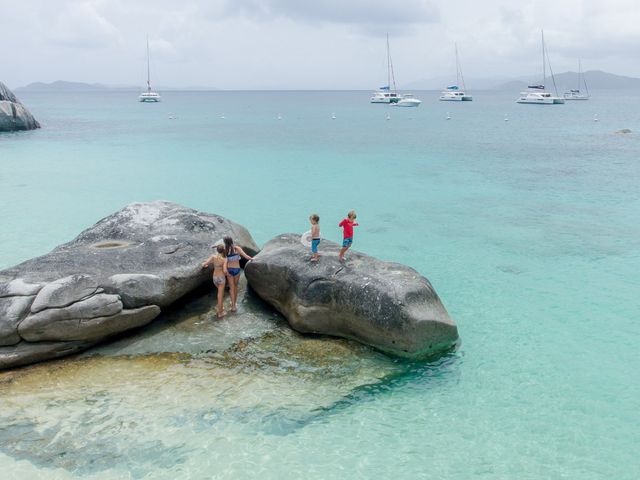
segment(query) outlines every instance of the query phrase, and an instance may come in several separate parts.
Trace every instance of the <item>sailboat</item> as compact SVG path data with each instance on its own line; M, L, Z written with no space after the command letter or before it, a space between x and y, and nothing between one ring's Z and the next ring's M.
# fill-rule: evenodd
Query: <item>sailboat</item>
M456 67L456 84L447 87L445 91L441 92L440 101L472 101L473 97L465 92L466 88L459 60L457 45L457 42L455 45ZM462 90L460 89L460 85L462 85Z
M147 36L147 91L140 94L139 99L140 102L159 102L161 97L157 92L152 91L150 83L150 64L149 45L149 41Z
M387 36L386 42L387 48L387 68L388 78L387 85L380 87L379 90L374 93L370 100L371 103L379 103L402 107L416 107L420 105L421 101L410 94L402 95L398 94L396 87L395 78L392 61L390 53L389 40L388 33Z
M563 96L565 100L588 100L590 97L589 91L587 86L586 79L582 73L581 64L580 58L578 61L578 89L572 89L564 93ZM582 85L584 82L585 93L581 92L580 88Z
M526 104L539 104L543 105L558 104L564 104L566 101L558 96L557 88L551 67L549 62L550 75L554 85L555 96L545 90L546 68L548 60L548 56L546 50L543 30L541 30L542 50L542 55L543 79L541 84L528 86L528 91L520 93L520 97L516 101L517 103Z

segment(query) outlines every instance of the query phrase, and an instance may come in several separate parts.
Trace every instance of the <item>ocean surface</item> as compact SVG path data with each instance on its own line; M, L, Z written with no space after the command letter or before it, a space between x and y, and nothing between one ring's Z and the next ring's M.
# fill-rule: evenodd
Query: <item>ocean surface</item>
M474 101L457 104L437 101L437 92L414 92L424 103L415 110L368 104L370 92L165 92L160 104L139 104L135 93L24 93L19 96L44 126L38 131L0 135L0 269L40 255L130 202L163 199L227 217L246 226L260 245L279 233L306 231L310 213L318 213L324 238L340 240L338 223L351 208L359 214L354 249L385 259L409 264L429 278L458 327L462 342L459 350L430 363L406 363L341 340L305 339L290 332L276 315L269 324L253 315L251 302L245 302L243 320L214 322L200 309L181 325L183 335L151 334L132 350L130 344L101 346L102 356L89 355L23 369L0 376L0 468L3 478L150 478L281 478L570 479L640 479L640 115L639 94L596 92L590 101L551 106L516 105L517 92L474 92ZM189 356L188 349L202 350L247 337L261 340L218 357Z

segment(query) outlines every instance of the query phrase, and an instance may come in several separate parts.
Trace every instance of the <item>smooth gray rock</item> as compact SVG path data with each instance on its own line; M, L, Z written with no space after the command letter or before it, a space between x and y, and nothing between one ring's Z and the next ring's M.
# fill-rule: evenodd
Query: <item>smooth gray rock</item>
M164 308L210 280L210 272L201 268L202 261L212 254L212 245L226 234L251 255L259 250L247 229L220 216L199 212L170 202L156 201L131 204L81 233L77 238L56 248L52 252L0 272L0 346L0 358L8 347L3 365L10 366L12 357L18 366L28 363L24 358L45 359L47 350L39 347L39 342L80 341L89 346L107 337L149 323ZM51 348L52 358L60 356L64 348ZM34 357L29 354L29 344L40 352ZM19 343L19 350L11 347Z
M18 325L23 318L29 313L30 307L35 297L33 296L15 296L11 297L0 298L0 318L4 319L0 324L0 346L17 344L21 339L18 333Z
M29 342L58 341L84 341L99 340L118 333L145 325L151 321L160 314L160 308L154 304L137 309L123 310L117 314L111 316L91 318L57 319L53 322L37 315L29 316L20 323L18 330L20 337Z
M135 308L149 303L149 302L160 305L164 304L163 297L167 287L165 280L156 275L146 274L117 274L109 277L110 283L109 289L118 292L124 305L128 308Z
M88 348L97 342L80 341L72 342L47 342L31 343L22 341L15 345L0 348L0 369L4 369L27 365L41 361L57 358L79 352Z
M41 289L37 295L31 307L31 312L36 313L45 309L65 307L95 294L99 287L95 278L89 275L79 275L77 274L62 278L48 284Z
M30 315L25 318L23 324L27 322L42 324L46 324L62 320L73 320L90 319L105 316L111 316L120 313L123 309L123 305L119 295L101 293L94 295L62 308L49 308ZM30 311L33 312L33 306Z
M352 251L347 254L347 261L342 265L337 258L340 245L322 240L320 262L311 264L308 249L300 244L300 235L283 234L268 242L257 256L245 268L246 279L257 294L281 312L293 328L301 332L326 334L353 339L395 355L412 358L423 358L451 349L458 341L457 327L448 314L429 281L414 270L401 264L386 262Z
M0 298L6 297L19 296L33 296L37 294L43 286L40 284L31 284L24 282L25 281L19 278L5 283L0 283Z
M40 125L30 112L26 108L4 84L0 82L0 132L7 132L23 130L28 130L40 128Z

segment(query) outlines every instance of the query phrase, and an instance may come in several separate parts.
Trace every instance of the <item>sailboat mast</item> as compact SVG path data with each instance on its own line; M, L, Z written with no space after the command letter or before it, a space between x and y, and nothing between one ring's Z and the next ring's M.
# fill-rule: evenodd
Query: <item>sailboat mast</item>
M586 80L586 76L582 74L581 69L581 61L579 58L579 71L582 77L583 82L585 87L585 89L587 96L590 96Z
M149 40L147 35L147 82L148 92L151 92L150 81L150 63L149 44Z
M454 43L455 52L456 64L456 85L460 85L460 71L458 54L457 43L458 42Z
M578 84L577 89L580 90L582 82L581 81L581 62L579 58L578 60Z
M392 84L394 93L396 90L395 77L393 67L393 65L390 53L389 36L387 32L387 49L388 71L388 84L390 88Z
M387 84L390 89L391 87L391 63L390 52L389 41L389 37L388 32L386 36L387 56L387 61L388 79Z
M546 66L545 49L544 34L543 29L541 29L542 49L542 54L543 74L542 84L544 88L545 87L546 79Z

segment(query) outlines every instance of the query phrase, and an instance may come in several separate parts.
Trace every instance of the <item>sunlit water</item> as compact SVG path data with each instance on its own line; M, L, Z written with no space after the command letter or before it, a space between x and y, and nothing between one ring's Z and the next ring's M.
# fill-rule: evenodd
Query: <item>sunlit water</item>
M240 315L215 323L205 304L168 329L165 325L74 358L0 374L0 470L18 478L353 478L639 478L640 472L639 300L640 284L640 96L597 94L590 101L543 107L514 104L517 93L476 93L472 104L439 103L435 92L422 92L423 105L415 110L368 104L369 92L166 92L160 105L139 104L131 93L32 94L21 97L45 127L40 131L0 136L0 269L45 252L131 201L165 199L228 217L248 227L259 244L282 232L307 230L309 213L319 213L324 237L339 240L338 222L350 208L359 212L354 248L385 259L408 263L430 279L459 327L462 343L459 351L428 364L405 364L349 342L297 336L246 298ZM627 127L632 134L614 133Z

